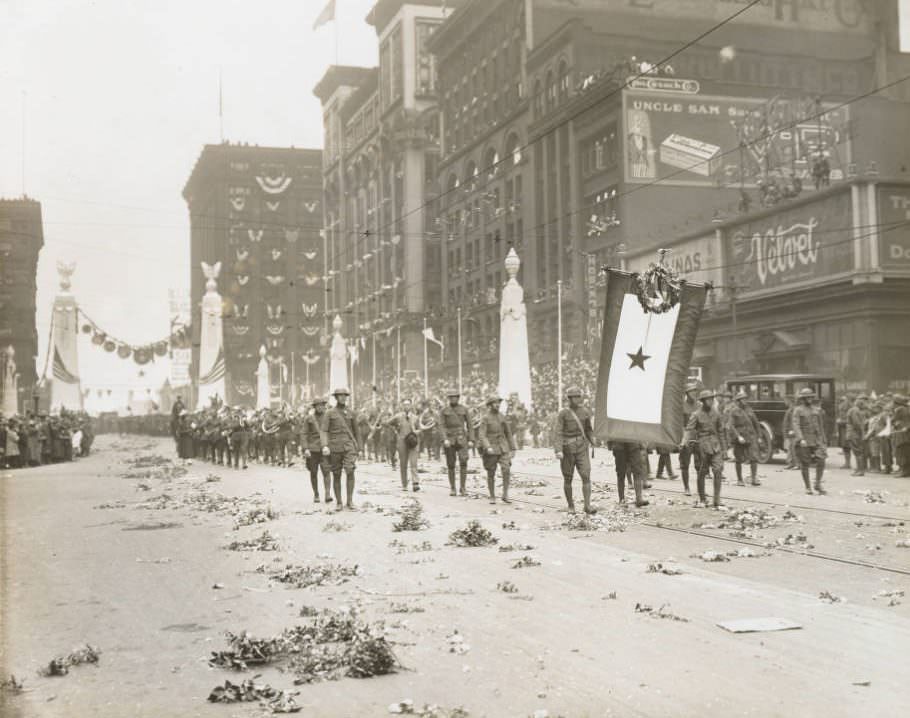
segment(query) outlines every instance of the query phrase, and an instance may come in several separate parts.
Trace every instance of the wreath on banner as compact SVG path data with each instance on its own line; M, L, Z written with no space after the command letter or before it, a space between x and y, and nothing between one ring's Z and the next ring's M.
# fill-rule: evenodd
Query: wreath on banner
M660 259L658 264L650 263L648 269L641 273L633 274L634 291L644 312L659 314L668 312L680 302L682 291L683 281L674 270L665 263L666 250L660 250Z

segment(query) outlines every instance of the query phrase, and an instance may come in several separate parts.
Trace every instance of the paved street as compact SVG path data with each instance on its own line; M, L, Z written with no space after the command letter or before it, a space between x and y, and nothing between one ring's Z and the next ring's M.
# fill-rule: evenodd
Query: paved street
M910 548L897 546L910 536L910 480L872 475L858 480L839 468L828 473L828 497L804 496L798 472L762 466L762 488L724 487L729 513L692 508L678 481L654 481L647 510L617 509L610 454L599 449L594 463L598 516L588 525L567 526L557 468L546 450L525 450L517 460L513 505L488 505L475 474L471 498L452 498L438 464L425 463L420 501L430 525L426 530L394 532L395 512L408 502L391 468L367 462L358 467L358 510L337 513L315 504L301 468L252 467L241 472L198 462L173 462L172 442L150 438L101 436L87 460L0 475L2 542L2 671L24 681L23 693L0 695L2 716L262 716L258 704L208 704L210 690L227 680L238 683L253 676L277 689L295 690L304 716L383 716L398 701L464 708L470 716L616 716L887 716L905 701L910 671ZM354 610L368 623L383 621L401 667L392 675L294 685L294 673L280 662L240 673L208 664L211 653L227 649L226 632L266 637L313 620L299 615L302 608ZM268 577L288 564L358 566L357 574L337 584L295 589ZM52 659L87 643L101 651L98 665L76 665L63 677L43 677L37 672ZM786 619L801 625L799 630L734 634L716 626L720 621L767 617ZM499 545L471 549L447 545L448 535L474 518L493 533ZM228 551L227 544L260 536L265 529L277 540L278 551ZM265 518L269 506L279 515L262 523L234 528L244 515ZM718 525L746 507L755 509L735 526Z

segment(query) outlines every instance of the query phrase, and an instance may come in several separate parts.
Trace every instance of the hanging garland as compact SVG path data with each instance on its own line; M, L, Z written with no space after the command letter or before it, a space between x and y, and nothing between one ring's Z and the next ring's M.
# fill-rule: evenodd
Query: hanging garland
M118 357L125 359L132 358L138 365L145 365L156 357L163 357L167 355L169 348L189 348L191 344L191 338L186 327L178 326L169 337L149 344L136 346L124 341L116 339L103 330L79 308L83 322L81 329L84 334L91 335L92 344L99 346L109 353L116 352Z
M680 302L683 283L676 272L666 264L665 259L667 250L659 250L659 263L650 263L648 269L642 273L633 274L633 288L644 313L650 313L661 314L669 311Z

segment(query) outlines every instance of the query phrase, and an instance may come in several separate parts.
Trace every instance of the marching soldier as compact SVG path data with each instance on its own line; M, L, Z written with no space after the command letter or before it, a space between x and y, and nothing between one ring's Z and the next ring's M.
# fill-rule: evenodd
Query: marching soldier
M618 503L624 506L626 484L628 480L635 491L635 507L643 507L649 505L649 501L643 498L643 488L647 486L647 474L646 463L644 459L644 450L641 444L632 442L609 441L608 447L613 454L617 478L617 487Z
M370 443L369 439L371 431L371 426L370 417L366 409L362 409L356 413L356 418L358 434L363 439L362 446L364 460L369 460L369 455Z
M390 408L383 412L381 429L382 435L381 439L389 462L392 468L395 469L397 464L396 458L397 452L398 435L394 425L395 414Z
M554 449L556 457L559 461L564 483L564 493L570 514L575 512L572 483L576 468L581 479L585 514L596 514L596 509L591 506L591 485L590 481L591 467L588 449L594 443L590 412L581 405L582 391L577 387L570 387L566 393L569 406L561 409L557 416L554 431Z
M847 439L847 413L852 407L854 399L853 395L848 393L839 400L835 410L836 416L837 443L841 447L844 458L844 463L841 468L851 469L851 453L850 444Z
M419 492L418 459L420 447L419 420L417 414L413 411L410 400L404 398L401 403L401 412L393 418L393 422L398 440L397 447L400 463L400 473L402 490L406 491L408 487L408 474L410 473L412 491Z
M434 459L438 460L440 457L440 450L437 428L437 423L434 410L429 400L424 398L421 403L421 409L419 418L417 425L420 440L419 451L427 450L427 459Z
M333 490L338 511L342 509L341 486L341 476L343 471L346 476L346 504L348 509L354 509L353 498L355 487L355 475L356 459L360 446L354 414L346 407L349 391L345 388L336 388L333 393L336 401L336 406L327 410L325 418L324 430L327 437L326 447L329 451L329 461L333 479Z
M684 438L680 446L679 455L679 461L680 469L685 495L691 495L689 484L689 472L690 462L694 457L695 470L698 471L699 463L698 453L692 451L688 443ZM684 426L687 426L690 418L698 408L698 403L696 399L697 386L693 384L689 384L686 389L683 410Z
M230 429L230 439L229 444L233 461L233 469L240 469L242 462L242 469L247 470L247 458L249 450L249 432L243 412L242 407L236 405L231 422Z
M908 397L898 394L893 397L894 411L892 421L892 432L891 439L895 461L898 466L899 476L903 478L910 478L910 407L908 407Z
M695 504L696 507L704 507L707 503L705 488L705 478L710 468L713 475L713 507L717 509L721 508L721 483L723 479L724 447L723 448L724 421L713 405L715 394L709 390L704 390L699 395L700 406L691 416L686 428L688 442L698 453L698 468L697 479L698 499Z
M862 394L856 398L854 405L848 411L846 415L846 439L856 461L856 468L851 475L859 477L865 475L866 463L865 438L868 415L865 403L867 399L866 395Z
M502 502L511 503L508 494L511 460L513 453L516 449L514 440L508 425L499 410L502 399L494 395L487 399L488 412L484 415L478 429L478 440L483 456L483 464L486 471L490 503L495 505L495 476L497 464L500 467L503 485Z
M797 449L801 472L807 495L813 494L809 476L809 466L814 460L816 469L815 491L820 494L826 494L822 487L822 480L825 468L827 441L825 434L823 417L821 411L812 405L816 394L811 388L805 387L798 392L799 405L793 410L792 421L792 428Z
M737 485L744 486L742 470L744 462L748 461L750 468L751 485L756 486L760 485L757 475L758 459L758 441L761 428L754 412L747 402L748 394L741 390L735 397L735 402L727 415L728 438L733 447L733 451L737 478Z
M450 487L450 496L456 496L455 467L457 456L459 466L459 491L461 496L467 496L466 487L468 451L473 445L473 430L468 409L459 403L461 393L456 389L452 388L446 393L450 404L441 411L440 418L444 450Z
M319 492L318 475L321 468L324 485L324 503L331 503L331 490L332 476L328 461L329 452L327 448L329 443L325 428L325 419L327 400L323 397L316 397L311 404L314 413L306 415L303 423L301 443L304 448L304 455L307 469L309 473L315 502L319 502ZM340 504L340 494L338 500Z

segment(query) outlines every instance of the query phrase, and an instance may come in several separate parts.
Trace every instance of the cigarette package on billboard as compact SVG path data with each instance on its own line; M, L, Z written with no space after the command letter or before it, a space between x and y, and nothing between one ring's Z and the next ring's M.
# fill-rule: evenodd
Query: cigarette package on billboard
M690 171L696 174L707 177L713 175L720 166L720 147L674 133L667 137L660 145L660 161L671 166Z

